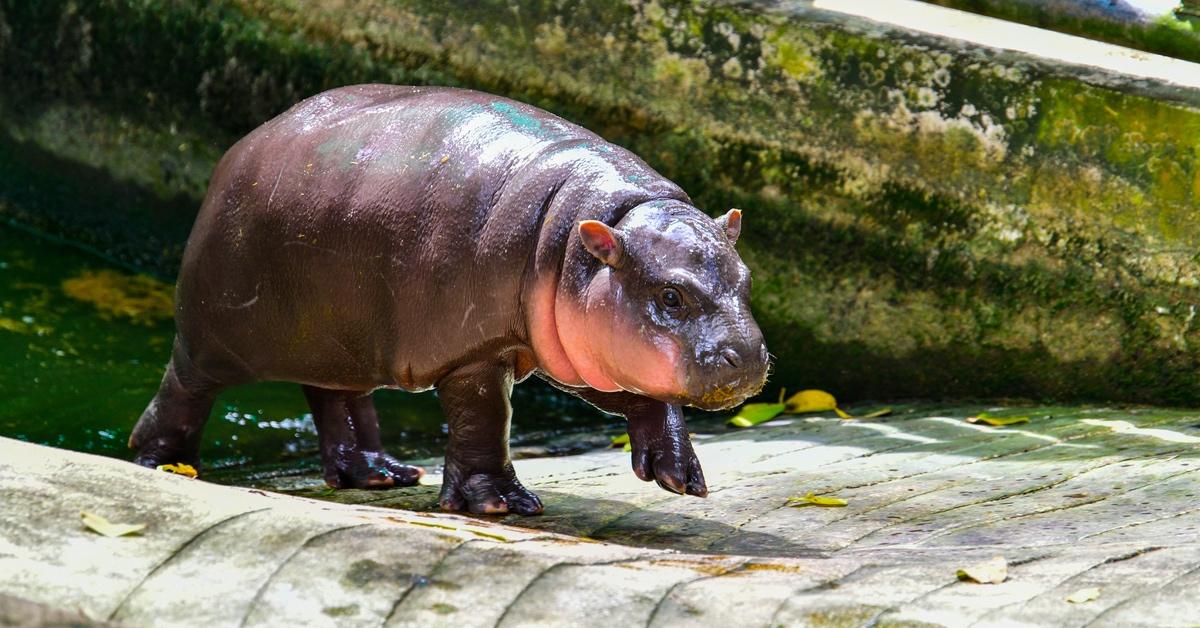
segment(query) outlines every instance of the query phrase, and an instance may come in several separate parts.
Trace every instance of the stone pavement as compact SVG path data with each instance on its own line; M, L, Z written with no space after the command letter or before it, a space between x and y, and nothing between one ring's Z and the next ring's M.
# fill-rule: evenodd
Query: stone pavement
M712 492L707 499L674 496L637 480L628 469L628 454L616 450L516 462L519 474L547 503L544 517L485 519L431 513L436 485L386 491L321 491L308 476L270 479L270 488L342 502L315 501L258 489L225 487L135 468L118 461L0 439L0 620L36 603L96 620L139 625L679 625L1011 625L1182 626L1200 623L1199 474L1200 414L1157 409L1033 408L1005 410L1030 416L1029 423L995 428L962 420L982 408L916 407L883 419L864 421L793 417L747 430L698 435L698 450ZM80 527L78 511L93 511L115 521L149 523L143 535L106 539ZM955 570L1000 555L1009 562L1009 578L999 585L959 582ZM787 497L812 493L846 499L846 507L787 506ZM1067 603L1072 592L1098 587L1094 601Z

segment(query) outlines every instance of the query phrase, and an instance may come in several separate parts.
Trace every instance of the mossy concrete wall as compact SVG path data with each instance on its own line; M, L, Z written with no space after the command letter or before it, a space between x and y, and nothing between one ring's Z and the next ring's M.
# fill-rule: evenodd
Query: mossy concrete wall
M306 95L336 85L369 81L457 85L497 92L542 106L633 149L715 215L735 205L747 213L741 250L755 271L755 310L777 360L772 386L828 388L843 397L1041 397L1200 403L1197 246L1200 242L1200 93L1181 86L1080 68L895 28L801 3L566 0L455 2L220 0L206 4L145 0L0 2L0 212L14 220L74 239L144 268L171 274L213 162L236 137Z
M1125 2L1114 2L1110 0L922 0L940 5L1099 40L1148 52L1200 62L1200 28L1184 14L1174 12L1184 3L1175 1L1173 8L1164 2L1140 9Z

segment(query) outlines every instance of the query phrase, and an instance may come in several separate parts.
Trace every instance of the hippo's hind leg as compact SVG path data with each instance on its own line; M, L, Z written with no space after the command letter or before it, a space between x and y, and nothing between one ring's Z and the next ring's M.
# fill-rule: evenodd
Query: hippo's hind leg
M381 488L416 485L424 472L421 468L404 464L383 451L376 412L371 393L333 390L304 385L303 390L313 414L318 433L326 483L333 488Z
M499 362L473 364L459 368L438 382L437 390L449 428L449 442L447 447L440 505L444 510L457 511L467 510L473 513L497 513L512 512L525 515L539 514L544 509L540 499L517 480L509 455L508 441L511 410L509 399L513 383L512 364Z
M217 395L224 385L202 374L196 369L177 336L174 343L173 353L157 393L139 419L128 442L129 446L137 451L135 463L152 468L163 464L184 463L199 468L199 448L202 431Z

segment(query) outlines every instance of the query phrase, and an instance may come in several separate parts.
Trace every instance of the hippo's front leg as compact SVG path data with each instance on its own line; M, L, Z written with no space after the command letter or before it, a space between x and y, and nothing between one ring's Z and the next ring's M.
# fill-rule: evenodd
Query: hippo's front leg
M644 481L655 480L660 487L676 493L705 497L708 492L700 464L691 444L685 421L680 406L643 398L645 400L626 413L632 453L632 466L635 474Z
M513 383L512 365L502 362L472 364L457 369L438 383L437 390L449 429L442 489L439 500L442 510L490 514L512 512L524 515L540 514L544 508L540 499L519 482L510 459L508 443L511 408L509 401Z
M691 444L685 421L680 407L628 392L601 392L593 389L565 386L547 377L541 377L553 386L576 396L606 412L627 417L632 453L632 466L635 474L644 481L654 480L660 487L675 493L705 497L708 493L702 469Z

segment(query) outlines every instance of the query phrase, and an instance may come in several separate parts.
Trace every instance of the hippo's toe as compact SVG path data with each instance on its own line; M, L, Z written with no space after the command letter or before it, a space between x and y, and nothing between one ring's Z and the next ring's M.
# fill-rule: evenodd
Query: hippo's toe
M325 480L328 485L335 488L351 488L372 489L411 486L416 485L424 474L424 470L419 467L403 464L395 458L383 452L344 448L336 453L326 465L325 472Z
M671 443L667 446L660 442L651 443L647 446L641 446L637 443L633 443L632 464L635 475L645 481L653 480L665 490L675 493L706 497L708 493L702 469L689 441Z
M507 465L498 473L472 473L461 465L448 461L445 469L439 503L443 510L454 512L468 512L476 514L497 514L512 513L524 515L536 515L543 513L543 505L537 495L525 488L517 478L511 464Z

